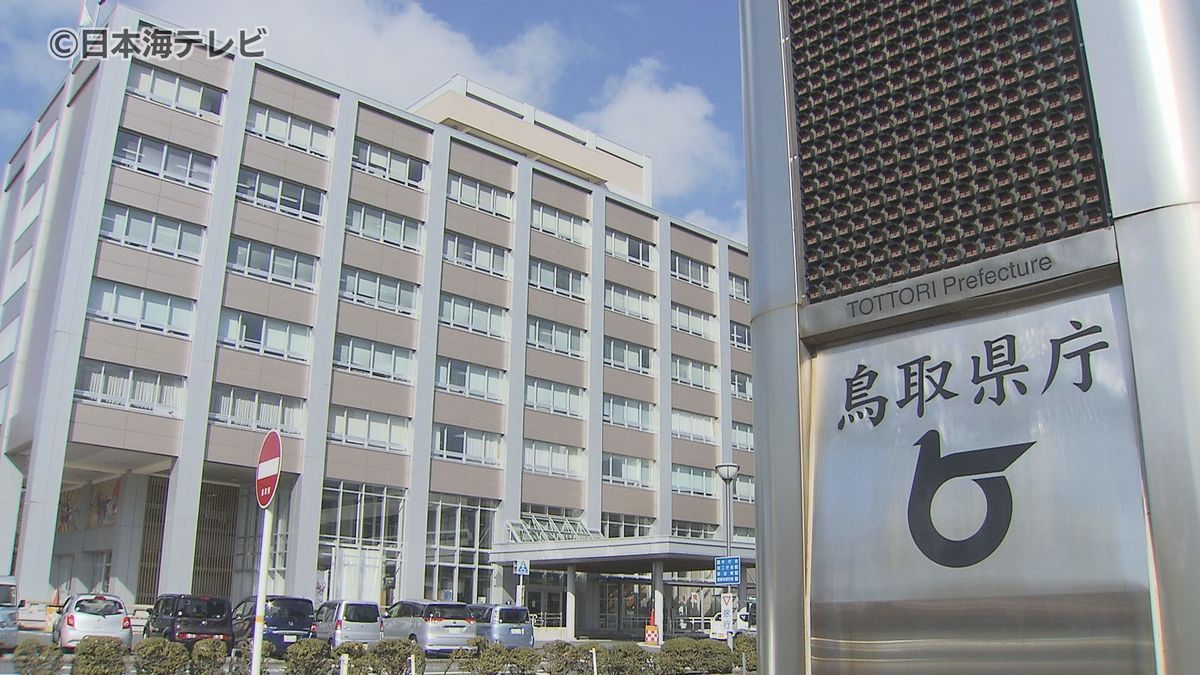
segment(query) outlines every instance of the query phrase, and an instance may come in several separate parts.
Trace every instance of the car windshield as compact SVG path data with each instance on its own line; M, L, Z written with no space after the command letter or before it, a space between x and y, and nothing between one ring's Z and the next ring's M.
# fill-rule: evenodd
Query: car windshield
M379 621L379 615L378 606L371 604L348 604L345 606L343 619L348 622L359 623L370 623Z
M311 621L313 617L313 609L311 601L301 598L277 598L268 601L265 608L265 618L272 619L303 621Z
M229 602L222 598L186 597L181 597L178 602L177 609L178 615L185 618L208 619L217 619L224 618L229 612Z
M502 608L499 610L500 618L500 623L518 623L522 624L529 621L529 614L527 608Z
M488 607L484 606L469 606L468 608L471 616L478 622L482 622L486 621L488 611Z
M120 614L124 614L125 610L122 603L117 599L102 597L97 597L93 598L81 598L77 600L74 607L74 611L78 613L102 616L108 616Z
M0 606L7 606L9 607L17 605L17 596L16 585L0 585Z
M425 619L471 619L471 613L465 605L449 604L437 604L427 606L424 616Z

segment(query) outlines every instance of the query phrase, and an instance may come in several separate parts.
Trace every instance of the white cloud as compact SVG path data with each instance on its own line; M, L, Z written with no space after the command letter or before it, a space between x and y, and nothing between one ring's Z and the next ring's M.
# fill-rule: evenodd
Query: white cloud
M742 243L747 243L747 217L745 201L737 201L733 208L735 215L730 219L723 219L717 216L713 215L702 209L694 210L684 216L684 220L718 234L724 235Z
M269 34L260 44L268 58L392 104L405 107L459 73L508 95L538 105L546 105L569 57L569 43L554 27L544 24L530 27L507 44L486 51L469 38L416 3L387 4L371 0L296 0L280 1L214 0L185 4L174 0L145 0L139 5L151 14L189 28L215 28L222 35L236 35L239 29L267 26Z
M603 105L597 110L581 114L575 121L581 126L652 157L654 199L671 199L694 193L735 177L736 165L732 141L728 134L719 128L713 118L714 106L705 93L697 87L675 83L665 85L660 78L662 64L657 59L644 58L618 78L610 78L605 87Z

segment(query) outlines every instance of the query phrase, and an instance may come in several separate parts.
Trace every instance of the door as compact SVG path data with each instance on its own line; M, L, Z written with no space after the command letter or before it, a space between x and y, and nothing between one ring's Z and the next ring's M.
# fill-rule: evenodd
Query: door
M253 625L255 601L247 599L238 604L234 610L232 619L235 641L251 637L251 633Z

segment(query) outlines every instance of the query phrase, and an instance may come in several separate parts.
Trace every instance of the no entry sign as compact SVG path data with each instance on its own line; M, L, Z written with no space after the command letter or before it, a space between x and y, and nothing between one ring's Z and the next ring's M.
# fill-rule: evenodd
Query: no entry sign
M259 451L256 473L256 498L260 508L266 509L271 503L276 492L282 460L281 441L278 431L270 430L264 440Z

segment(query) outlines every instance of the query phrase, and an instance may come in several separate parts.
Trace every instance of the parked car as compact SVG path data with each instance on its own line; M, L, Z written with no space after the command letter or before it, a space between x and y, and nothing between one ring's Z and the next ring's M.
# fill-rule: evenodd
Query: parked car
M15 649L18 643L19 637L18 619L19 609L25 605L24 600L18 600L17 586L15 576L0 576L0 650Z
M419 600L397 602L389 607L383 620L384 639L410 640L426 652L451 651L468 646L470 639L476 636L475 621L465 603Z
M290 645L300 640L314 637L314 607L312 601L306 598L290 596L267 595L264 610L264 623L263 640L273 645L278 655L282 656ZM256 597L252 596L241 601L233 610L233 633L235 642L252 639L254 634L254 624L256 605Z
M164 594L157 597L143 630L143 637L161 637L182 643L190 649L199 640L215 637L224 640L231 649L233 645L233 630L230 602L227 598L192 594Z
M469 610L476 623L476 634L487 639L491 642L500 644L506 647L533 647L534 643L533 627L529 611L526 607L490 605L469 605Z
M743 605L736 613L733 632L735 636L742 634L757 635L757 602L751 599L747 605ZM706 632L709 638L716 639L721 635L722 619L721 614L717 613L710 618L708 630Z
M378 604L373 602L341 600L334 600L322 604L315 613L315 638L328 642L333 649L346 642L359 642L370 645L382 639L383 627L381 612Z
M131 619L123 602L117 597L109 594L71 594L59 609L54 621L51 640L63 650L73 650L84 637L92 636L103 637L113 637L121 640L128 650L132 645Z

